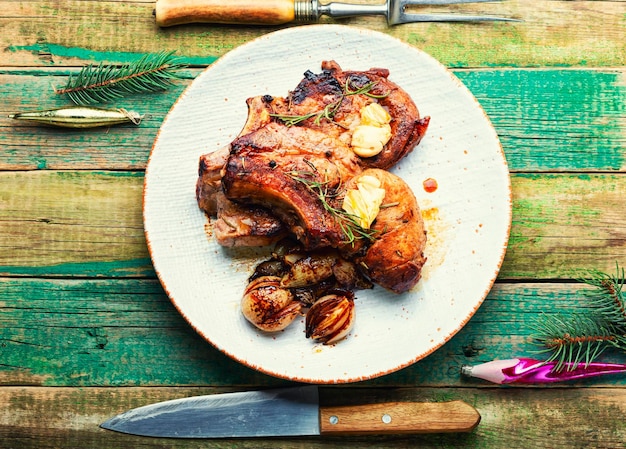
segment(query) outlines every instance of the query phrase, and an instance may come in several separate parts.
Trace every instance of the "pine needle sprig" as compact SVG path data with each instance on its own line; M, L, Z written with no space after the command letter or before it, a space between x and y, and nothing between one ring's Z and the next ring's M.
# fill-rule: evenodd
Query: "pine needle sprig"
M166 90L173 86L173 80L182 78L178 71L186 66L171 52L163 52L155 54L147 54L135 61L119 66L104 64L84 66L76 76L70 75L67 84L62 88L56 89L56 94L66 94L76 105L86 105L113 101L132 94L149 93L157 92Z
M607 349L614 349L626 351L626 310L623 292L624 281L624 270L617 265L617 274L613 276L597 271L589 271L579 281L594 288L583 291L583 297L586 301L584 310L575 313L569 317L559 316L542 316L533 326L536 334L534 338L535 342L543 347L538 353L549 353L548 362L556 361L555 371L560 371L568 364L569 369L574 369L580 364L588 364L595 360Z
M616 275L611 275L595 270L588 272L584 278L578 280L595 288L583 292L590 305L595 311L603 316L609 322L619 324L626 332L626 308L625 299L623 293L623 287L625 282L624 269L620 269L616 263Z
M537 333L535 340L545 348L535 352L542 354L549 354L546 362L556 362L555 371L561 371L568 362L570 369L574 369L580 364L587 364L597 359L605 350L612 348L626 350L626 339L611 323L602 321L595 317L584 314L576 314L570 317L559 316L547 318L543 317L538 320L534 326Z

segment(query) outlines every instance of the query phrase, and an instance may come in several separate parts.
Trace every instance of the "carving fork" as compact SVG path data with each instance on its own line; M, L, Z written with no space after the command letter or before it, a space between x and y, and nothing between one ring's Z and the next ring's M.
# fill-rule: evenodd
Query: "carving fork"
M412 13L406 11L411 7L490 2L499 0L387 0L384 4L368 5L333 2L321 5L318 0L157 0L155 9L156 23L162 27L191 23L215 23L261 25L279 25L289 23L317 23L322 15L334 18L342 18L366 15L384 15L389 26L406 23L419 22L470 22L493 21L518 21L510 18L477 15Z

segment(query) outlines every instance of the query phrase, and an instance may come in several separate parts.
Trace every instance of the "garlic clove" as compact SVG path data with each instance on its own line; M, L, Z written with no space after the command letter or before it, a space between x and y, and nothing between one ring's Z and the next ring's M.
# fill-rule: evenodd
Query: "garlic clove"
M369 229L371 225L376 218L380 210L380 207L386 195L386 191L380 187L381 185L379 180L372 176L365 175L358 178L356 183L358 188L347 191L342 204L342 209L357 219L359 226L365 229Z
M378 103L371 103L364 107L360 111L360 124L354 129L351 142L352 149L358 156L367 158L375 156L383 150L384 146L392 137L391 128L389 124L391 121L391 117L387 111Z
M372 157L378 154L383 150L384 146L392 137L391 128L389 124L385 124L380 126L364 125L357 126L353 132L351 144L354 153L361 157Z
M387 111L378 103L371 103L361 109L360 113L362 125L381 126L387 124L391 122L391 117Z

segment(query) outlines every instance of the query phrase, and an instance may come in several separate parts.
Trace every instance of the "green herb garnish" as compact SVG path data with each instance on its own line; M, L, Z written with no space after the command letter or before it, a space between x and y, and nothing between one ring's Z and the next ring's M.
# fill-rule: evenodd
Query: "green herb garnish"
M312 171L295 171L285 172L288 176L304 185L317 196L326 211L336 218L339 225L345 238L345 243L353 244L357 239L367 239L371 241L375 240L376 236L379 232L373 229L365 229L359 225L358 217L351 214L342 209L334 207L331 203L333 198L338 196L339 189L331 189L329 186L329 181L325 173L323 182L315 179L319 176L319 173L314 165L305 159L305 161L312 169Z
M323 119L341 126L339 123L334 122L334 117L341 106L344 99L349 96L362 94L371 98L380 99L386 98L389 94L376 95L371 92L377 83L372 81L361 87L351 86L352 80L348 77L339 98L335 101L328 104L321 110L302 115L274 114L269 115L281 121L287 126L294 126L314 117L314 123L319 126Z

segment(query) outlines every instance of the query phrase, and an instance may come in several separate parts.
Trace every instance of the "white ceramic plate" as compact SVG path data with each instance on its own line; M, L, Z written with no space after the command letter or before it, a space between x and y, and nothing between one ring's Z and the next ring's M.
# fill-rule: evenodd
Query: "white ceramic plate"
M374 378L404 368L433 352L457 333L477 310L494 283L506 251L511 221L511 194L508 168L496 133L477 101L458 79L432 57L385 34L337 25L312 25L286 29L263 36L228 53L199 75L181 96L164 121L153 148L146 172L144 198L144 226L155 271L175 306L197 332L224 353L247 366L281 378L314 383L344 383ZM333 346L323 346L305 338L303 321L297 321L283 332L265 335L248 324L240 313L239 303L246 281L259 257L267 256L267 251L237 251L221 248L211 236L211 223L199 209L194 196L199 156L227 145L240 132L247 115L246 98L261 94L284 96L297 85L306 69L319 73L321 61L335 59L345 70L365 70L376 66L390 69L390 79L409 92L423 115L431 116L430 128L418 148L392 170L410 184L422 208L429 239L426 251L428 260L417 288L398 296L379 287L357 293L355 326L346 339ZM430 177L438 183L437 191L428 194L422 183Z

